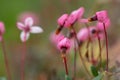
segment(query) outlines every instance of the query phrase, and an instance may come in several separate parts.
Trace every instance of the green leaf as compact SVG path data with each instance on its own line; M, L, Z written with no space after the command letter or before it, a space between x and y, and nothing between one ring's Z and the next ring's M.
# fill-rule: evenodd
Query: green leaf
M69 79L71 78L67 75L65 75L65 80L71 80L73 79Z
M99 74L98 76L93 79L94 80L102 80L104 75L103 74Z
M91 67L91 71L94 77L98 76L98 71L96 67L92 65Z

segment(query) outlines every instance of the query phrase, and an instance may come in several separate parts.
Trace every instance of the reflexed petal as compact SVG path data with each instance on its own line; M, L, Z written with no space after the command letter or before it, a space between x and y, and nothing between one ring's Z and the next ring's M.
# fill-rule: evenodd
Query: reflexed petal
M33 33L42 33L43 31L43 29L41 27L37 26L33 26L32 28L31 26L30 32Z
M23 30L25 29L25 25L19 22L17 24L18 29Z
M25 19L25 26L29 26L29 27L33 25L33 19L30 17L29 17Z
M23 42L27 41L30 35L30 33L25 33L24 31L22 32L21 33L20 37L22 41Z

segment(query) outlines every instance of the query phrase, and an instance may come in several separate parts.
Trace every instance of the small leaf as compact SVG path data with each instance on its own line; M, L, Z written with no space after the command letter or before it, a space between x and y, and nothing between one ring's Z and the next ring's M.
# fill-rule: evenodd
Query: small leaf
M104 75L103 74L99 74L98 76L93 79L94 80L102 80Z
M91 71L94 77L98 76L98 71L96 67L92 65L91 67Z
M65 75L65 80L71 80L69 76L67 75Z

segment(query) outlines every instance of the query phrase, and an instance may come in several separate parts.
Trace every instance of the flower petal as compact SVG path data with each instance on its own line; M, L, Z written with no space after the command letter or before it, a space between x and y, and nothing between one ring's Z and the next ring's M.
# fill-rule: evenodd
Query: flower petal
M25 26L29 26L29 27L33 25L33 19L30 17L29 17L25 19Z
M20 37L22 42L23 42L27 41L30 35L30 33L27 33L23 31L22 33L21 31Z
M23 30L25 29L25 25L20 22L18 22L17 25L18 29Z
M32 28L31 26L30 32L33 33L42 33L43 31L43 29L41 27L37 26L33 26Z

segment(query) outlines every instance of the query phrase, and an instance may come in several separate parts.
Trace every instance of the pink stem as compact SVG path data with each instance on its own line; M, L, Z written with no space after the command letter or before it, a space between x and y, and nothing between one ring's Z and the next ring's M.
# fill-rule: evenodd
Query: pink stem
M5 43L3 38L1 43L2 45L2 49L4 54L4 58L6 70L8 76L8 80L12 80L9 67L9 64L6 51L5 48Z
M108 64L109 60L108 55L108 39L106 30L105 25L105 23L103 23L104 29L105 38L106 46L106 52L107 64L106 71L108 71Z

